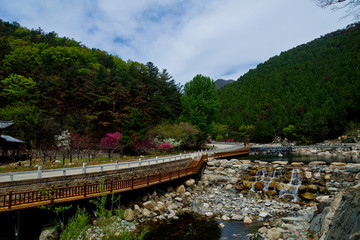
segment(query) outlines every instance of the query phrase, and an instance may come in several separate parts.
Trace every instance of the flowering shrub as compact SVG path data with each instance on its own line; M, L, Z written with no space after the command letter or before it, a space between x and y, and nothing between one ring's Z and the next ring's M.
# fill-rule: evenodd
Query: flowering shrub
M172 138L168 138L161 140L155 139L155 141L156 141L158 145L163 145L161 144L167 143L173 147L173 148L177 147L181 145L181 140L177 141L176 139Z
M115 150L120 144L119 142L122 138L122 134L118 132L114 132L116 133L107 133L100 141L99 146L103 149L108 150L109 159L111 159L111 151Z
M168 143L164 143L160 145L159 144L158 149L165 151L167 151L173 148L173 146Z
M227 139L227 142L234 142L234 140L232 139Z
M60 148L68 149L70 147L71 137L70 132L68 130L64 130L60 135L56 135L55 138L56 146Z
M113 133L108 133L101 139L99 144L102 149L114 149L119 145L119 141L123 138L122 137L121 133L117 132Z

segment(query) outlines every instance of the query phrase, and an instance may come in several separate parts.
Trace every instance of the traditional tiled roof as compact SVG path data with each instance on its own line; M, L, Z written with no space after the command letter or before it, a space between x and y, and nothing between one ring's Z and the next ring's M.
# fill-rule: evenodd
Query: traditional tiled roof
M3 140L4 138L6 142L15 143L26 143L23 141L7 135L0 135L0 136Z
M3 129L5 129L10 127L15 124L14 123L13 121L4 121L0 120L0 130Z

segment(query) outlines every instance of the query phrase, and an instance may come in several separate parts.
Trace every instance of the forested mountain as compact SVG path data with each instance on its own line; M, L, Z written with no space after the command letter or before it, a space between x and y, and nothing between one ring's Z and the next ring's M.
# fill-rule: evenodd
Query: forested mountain
M13 135L33 144L52 142L55 135L66 129L97 140L107 132L121 131L123 139L142 138L148 129L157 124L175 119L180 115L182 110L181 105L179 87L165 69L161 71L152 63L143 64L132 61L126 61L97 49L90 49L71 39L58 37L55 32L45 33L40 29L26 29L15 23L9 23L0 20L0 120L15 120L15 125L12 130Z
M218 79L215 81L215 85L216 89L219 89L228 84L234 82L234 80L230 80Z
M251 139L255 141L271 141L276 134L292 139L316 141L337 136L343 132L349 121L360 122L360 24L357 23L297 47L273 57L242 76L235 82L225 86L218 91L221 101L221 106L217 116L217 122L229 125L232 131L233 138L250 134Z

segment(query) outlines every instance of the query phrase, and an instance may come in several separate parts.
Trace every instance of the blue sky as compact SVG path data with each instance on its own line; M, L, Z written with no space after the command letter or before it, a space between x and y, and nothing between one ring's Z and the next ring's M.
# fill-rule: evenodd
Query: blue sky
M46 32L54 31L61 37L65 36L76 40L90 48L97 48L118 56L124 60L131 60L143 63L151 61L160 69L167 69L177 82L184 84L189 81L197 74L208 76L215 80L219 78L228 79L236 79L258 64L283 51L287 50L331 32L345 27L354 21L351 17L343 18L345 12L319 8L313 0L152 0L20 0L0 0L0 19L11 22L16 21L24 27L36 29L40 27Z

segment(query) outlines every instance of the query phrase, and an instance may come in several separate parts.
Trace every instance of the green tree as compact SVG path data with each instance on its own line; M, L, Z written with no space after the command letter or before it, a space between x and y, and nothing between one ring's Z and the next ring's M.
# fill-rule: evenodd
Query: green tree
M219 108L219 99L217 93L216 94L215 82L208 77L203 76L198 74L189 82L185 84L184 89L184 94L181 99L183 109L183 113L180 119L181 121L188 122L196 126L200 129L203 134L206 134L210 132L210 126L214 119L215 115Z

